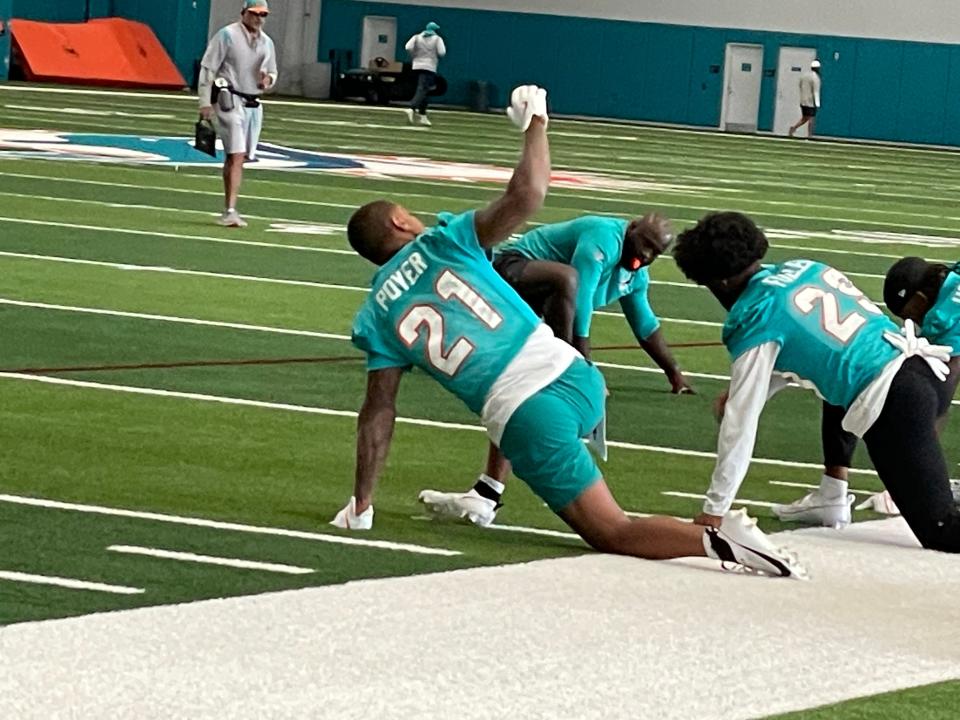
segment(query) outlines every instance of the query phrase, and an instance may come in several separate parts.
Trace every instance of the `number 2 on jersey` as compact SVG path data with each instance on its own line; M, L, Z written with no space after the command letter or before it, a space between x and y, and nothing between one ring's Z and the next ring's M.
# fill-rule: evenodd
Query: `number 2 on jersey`
M400 321L398 331L401 339L409 349L418 340L422 332L426 332L426 355L429 362L439 371L451 377L456 373L475 348L473 343L461 336L444 352L443 343L445 324L443 315L434 305L418 304L410 308ZM474 315L490 329L496 329L504 319L474 289L448 268L442 272L436 282L435 289L441 299L456 298Z
M822 279L830 290L809 285L802 288L793 295L793 303L805 315L810 314L819 303L821 311L821 325L828 334L843 344L847 344L868 320L864 315L854 309L841 319L838 293L856 299L858 307L871 314L882 314L879 308L867 298L838 270L831 268L823 272Z

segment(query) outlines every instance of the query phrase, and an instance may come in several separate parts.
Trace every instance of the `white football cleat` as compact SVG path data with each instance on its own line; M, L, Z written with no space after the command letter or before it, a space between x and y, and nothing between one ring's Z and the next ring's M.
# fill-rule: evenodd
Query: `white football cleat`
M431 126L432 124L427 115L428 114L419 115L419 123L424 126Z
M411 125L418 125L418 116L413 109L404 110L408 120Z
M838 498L827 498L815 490L793 503L773 505L772 511L781 521L811 525L818 525L840 529L850 524L851 520L851 507L855 499L854 494L848 494Z
M225 210L217 221L218 224L225 227L238 227L240 228L247 227L248 223L242 219L236 210Z
M806 572L793 556L782 549L775 547L768 537L756 527L756 521L748 516L745 510L730 511L724 516L719 529L707 527L704 545L708 556L724 563L728 562L737 563L749 571L757 572L776 577L806 578Z
M497 510L497 502L482 496L472 489L464 493L449 493L430 490L423 490L419 495L419 500L434 517L442 519L462 520L481 527L489 526L494 520Z

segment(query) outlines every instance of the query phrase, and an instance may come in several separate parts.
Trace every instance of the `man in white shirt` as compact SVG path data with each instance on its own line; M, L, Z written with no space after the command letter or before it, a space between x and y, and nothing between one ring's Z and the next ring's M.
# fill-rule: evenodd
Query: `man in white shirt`
M417 89L407 113L408 118L411 124L431 125L427 112L429 92L435 87L439 58L445 57L446 49L443 39L439 34L439 24L430 21L423 31L411 37L404 47L412 58L412 69L417 75Z
M799 128L805 124L808 125L808 137L812 137L814 133L815 119L820 106L820 96L821 80L820 76L821 62L815 58L811 63L810 71L802 74L799 80L801 119L789 129L789 134L791 138Z
M223 173L225 208L217 223L229 227L244 227L248 224L241 218L236 209L244 161L254 159L262 125L262 108L258 96L275 84L278 75L274 42L261 30L269 13L267 0L243 0L241 20L219 30L210 41L202 60L199 87L200 115L209 121L216 115L225 155Z

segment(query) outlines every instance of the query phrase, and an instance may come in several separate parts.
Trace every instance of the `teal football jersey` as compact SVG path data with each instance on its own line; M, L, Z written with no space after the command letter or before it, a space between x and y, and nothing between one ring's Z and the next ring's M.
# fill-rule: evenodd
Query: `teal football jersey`
M542 226L501 247L498 252L515 252L531 259L548 260L570 265L577 270L580 281L575 317L574 334L581 337L589 337L592 312L620 300L628 320L638 338L645 339L659 327L659 322L648 302L649 273L647 268L629 271L620 266L624 236L629 221L603 216L584 216L570 221Z
M920 331L921 335L926 338L933 344L952 346L951 356L960 356L960 264L956 264L947 275L941 288L935 303L925 316Z
M514 290L494 271L477 238L472 211L460 215L440 214L437 223L404 247L374 274L370 293L354 320L352 342L367 355L367 370L416 366L427 372L479 414L489 389L541 322Z
M774 369L795 377L807 386L811 386L829 403L847 408L899 352L883 338L884 331L899 332L899 328L871 302L839 271L822 263L808 260L792 260L776 266L766 266L753 277L730 311L723 329L723 340L734 360L751 348L773 341L781 347Z

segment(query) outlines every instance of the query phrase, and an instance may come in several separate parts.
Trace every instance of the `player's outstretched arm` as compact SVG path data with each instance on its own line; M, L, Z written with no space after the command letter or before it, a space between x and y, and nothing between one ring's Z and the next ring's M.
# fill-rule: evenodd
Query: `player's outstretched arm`
M644 339L638 340L639 344L663 371L671 385L671 389L674 394L695 394L692 388L679 367L668 346L661 330L659 328Z
M485 208L478 210L475 216L475 224L478 240L483 247L490 247L505 240L529 218L542 207L548 189L551 172L549 146L546 132L548 120L546 109L546 91L535 86L524 86L514 90L508 115L524 134L524 144L521 158L503 195Z
M332 522L335 526L351 529L371 529L373 518L373 493L387 456L392 439L396 415L396 399L403 372L402 368L389 368L369 372L366 396L358 417L354 495Z

